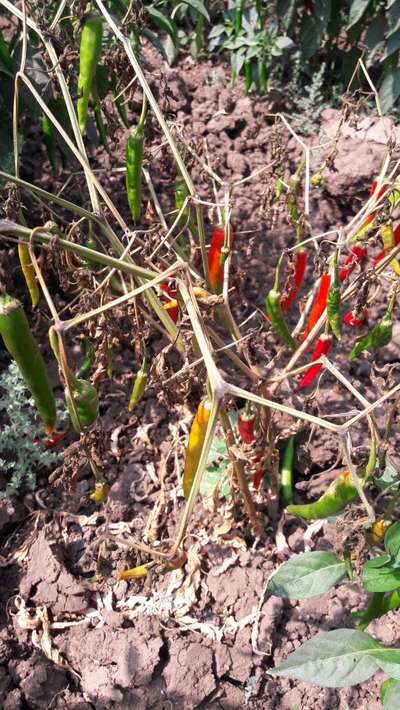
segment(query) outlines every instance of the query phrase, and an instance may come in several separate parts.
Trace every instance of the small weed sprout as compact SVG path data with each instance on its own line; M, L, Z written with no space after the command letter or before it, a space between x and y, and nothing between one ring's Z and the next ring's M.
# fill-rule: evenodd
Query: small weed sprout
M35 413L33 402L16 365L13 361L9 366L0 376L0 408L2 418L5 419L0 438L0 466L3 476L7 477L8 481L4 489L0 491L0 498L8 498L18 493L23 483L31 490L35 489L38 469L48 469L58 460L60 455L55 452L45 450L41 443L35 443L43 437L43 428Z

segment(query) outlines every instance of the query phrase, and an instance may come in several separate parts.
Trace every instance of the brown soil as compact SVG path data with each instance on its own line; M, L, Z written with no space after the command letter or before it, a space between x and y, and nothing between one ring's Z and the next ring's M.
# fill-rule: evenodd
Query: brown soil
M40 479L38 491L21 502L2 502L0 520L3 543L1 562L0 702L4 710L35 708L79 710L196 708L311 710L378 709L380 673L360 687L326 691L308 684L273 678L267 672L307 639L322 630L355 626L349 611L362 607L367 599L355 584L347 584L322 597L295 603L272 598L262 602L265 585L272 571L292 553L304 550L304 526L290 518L283 527L286 544L265 516L266 502L261 492L256 499L265 521L265 540L254 540L242 513L224 504L214 511L206 510L199 499L186 541L189 558L184 568L163 576L157 572L135 582L115 581L117 566L140 564L143 559L121 547L99 543L100 535L107 531L127 533L141 540L148 516L160 497L160 464L169 454L164 501L155 524L162 540L172 539L183 501L177 482L174 453L182 460L182 420L187 429L192 414L178 403L173 391L163 400L157 380L164 380L170 364L168 358L135 412L128 415L126 404L133 377L125 365L133 360L129 342L119 342L114 353L114 383L101 382L102 409L101 426L93 436L111 494L100 509L86 497L93 483L73 436L58 446L65 456L63 466L51 476L51 485ZM282 98L243 97L240 86L228 88L227 67L206 62L197 65L188 57L179 68L165 70L150 52L154 70L165 75L169 86L169 111L196 142L206 137L215 168L224 179L244 178L271 160L272 127L265 114L282 107ZM267 180L260 176L235 191L232 222L238 228L234 262L238 290L246 296L249 314L262 303L279 251L292 232L281 216L273 231L258 210L265 196ZM334 171L328 175L326 187L312 196L313 229L321 231L333 227L353 214L380 165L386 147L378 122L366 118L360 129L351 131L339 142ZM338 448L336 438L325 431L311 433L299 425L296 470L300 495L317 496L319 477L310 487L301 480L304 474L319 473L335 466ZM352 400L326 375L317 401L310 403L310 411L339 411ZM343 373L352 373L352 382L373 401L379 381L371 382L369 361L350 367L344 356L338 356ZM391 613L368 629L385 643L396 644L399 613ZM338 114L327 110L315 132L331 133ZM309 549L325 547L333 542L325 528L307 543ZM377 361L381 365L392 362L398 354L399 336ZM294 167L300 151L292 138L285 147L287 165ZM166 342L153 337L152 358L161 354ZM118 194L123 178L109 177L110 187ZM91 581L98 565L104 576L98 583ZM201 171L194 170L199 187L205 187ZM355 435L364 446L366 431L361 429ZM156 184L162 185L161 171L155 166ZM193 404L198 395L186 382ZM114 154L123 155L123 136ZM263 353L273 352L263 338ZM42 184L51 185L53 178L48 174ZM107 168L109 159L99 152ZM33 157L31 180L36 169Z

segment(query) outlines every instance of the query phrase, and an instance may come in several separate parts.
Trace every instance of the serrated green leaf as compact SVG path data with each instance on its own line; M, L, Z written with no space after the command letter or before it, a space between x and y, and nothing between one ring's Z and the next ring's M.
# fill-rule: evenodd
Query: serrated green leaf
M378 669L378 664L372 652L380 648L380 644L367 634L358 630L346 629L339 629L319 634L295 650L280 666L269 672L275 676L284 676L308 682L324 687L348 687L363 682L373 675Z
M338 559L334 553L327 551L313 551L294 556L281 566L268 583L267 594L292 599L302 599L321 595L337 584L342 579L346 576L345 563Z
M346 29L348 29L357 23L361 18L364 14L370 4L371 0L352 0L350 10L349 18L349 22Z
M400 681L396 681L388 687L384 695L383 700L383 710L398 710L399 706L400 688Z

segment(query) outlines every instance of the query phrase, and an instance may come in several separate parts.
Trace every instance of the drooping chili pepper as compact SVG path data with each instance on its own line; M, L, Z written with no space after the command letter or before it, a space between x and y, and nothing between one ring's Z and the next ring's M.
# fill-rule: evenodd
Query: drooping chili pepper
M288 514L296 515L308 519L322 519L339 512L344 509L347 504L358 497L358 492L351 480L350 473L345 471L332 481L325 493L314 503L299 505L291 505L287 506L286 510Z
M211 292L215 294L221 294L223 289L224 267L221 263L221 256L225 240L225 228L222 226L217 226L213 228L208 256L209 275L210 287ZM231 248L233 243L234 235L232 226L229 224L229 232L228 247Z
M348 256L345 261L342 268L339 273L339 280L342 281L346 279L352 272L358 263L360 263L365 259L367 251L365 247L362 247L358 245L353 245Z
M190 193L184 179L181 177L176 180L175 185L175 208L180 211ZM187 205L183 212L182 218L179 224L180 228L186 225L194 237L198 237L198 229L191 216L190 209ZM184 246L186 252L186 245L181 245L181 249Z
M345 325L353 327L362 327L365 323L367 319L368 315L368 309L365 307L360 315L354 309L346 313L343 318L343 321Z
M365 350L368 349L376 349L388 345L392 339L393 321L392 316L394 305L396 298L396 292L394 292L389 302L387 310L383 318L352 350L349 355L349 360L353 360Z
M308 256L307 252L304 248L300 248L296 253L293 279L290 283L287 292L281 299L281 307L284 312L288 310L291 305L295 300L302 286L306 269Z
M303 335L303 340L305 340L318 321L325 310L327 302L327 298L331 282L331 276L325 273L321 276L319 288L310 313L305 331Z
M161 291L166 295L166 307L170 301L174 300L174 305L168 309L168 313L173 322L176 323L178 319L179 309L178 305L175 305L176 297L176 290L171 287L166 283L161 283L160 286Z
M340 341L341 337L340 328L340 314L341 294L341 290L337 267L337 263L335 261L334 268L334 276L328 292L326 309L327 307L327 313L329 324L334 335Z
M128 410L129 412L133 411L136 406L141 398L145 390L148 378L149 371L148 367L146 347L143 347L143 357L140 369L137 373L131 394L128 406Z
M46 449L50 449L54 447L55 446L66 437L67 433L66 431L53 431L50 436L44 443L45 450Z
M95 486L95 490L89 495L90 499L96 503L100 503L104 502L107 498L109 490L109 486L102 482L96 482Z
M77 378L72 372L69 372L69 384L74 401L76 410L75 414L71 398L66 388L65 392L66 402L68 411L73 428L78 433L95 422L99 415L99 402L96 388L86 380Z
M95 360L95 351L94 347L92 343L89 339L85 339L83 343L83 358L80 366L76 374L78 378L84 377L90 370Z
M7 350L15 361L28 389L31 393L36 406L44 424L46 434L51 434L54 428L56 417L56 407L54 395L49 381L42 356L37 343L31 331L22 306L16 299L6 294L0 294L0 332Z
M376 213L370 213L363 222L357 234L358 237L363 236L372 226L374 222L376 217ZM383 185L380 189L377 196L376 205L379 206L384 202L385 196L389 189L389 185ZM375 194L377 186L377 180L373 180L368 197L369 200Z
M140 565L134 568L129 569L118 572L117 577L117 581L136 579L147 576L149 563L146 565Z
M56 169L55 146L55 138L54 133L53 126L46 114L43 114L42 121L42 128L43 138L46 149L48 159L51 167L54 172Z
M393 231L394 235L394 241L396 246L400 244L400 224L398 224L394 229ZM376 266L384 257L385 255L385 250L383 250L375 257L374 262Z
M244 84L244 93L247 95L249 92L253 82L253 69L252 62L250 59L246 59L244 65L244 73L245 77Z
M103 120L100 99L98 93L97 86L96 75L93 80L91 92L93 101L93 108L96 126L100 141L103 146L109 155L111 155L111 151L108 142L107 130L106 129Z
M291 436L288 440L283 456L282 465L280 473L280 488L282 500L285 506L289 505L293 503L293 470L294 448L294 436Z
M332 336L329 334L322 334L315 345L311 360L314 361L327 354L332 346ZM309 368L304 375L299 385L300 390L310 386L317 376L321 369L322 365L319 363Z
M268 74L266 58L264 57L258 57L258 88L262 93L266 93L268 89Z
M31 300L32 308L36 308L39 302L40 293L35 271L32 263L28 245L27 243L19 242L18 245L18 254L21 267Z
M385 254L389 253L393 248L396 244L395 235L392 222L388 222L380 227L379 233L383 243L384 249ZM394 272L398 275L400 275L400 264L397 258L393 258L390 262L389 265Z
M261 467L259 469L255 471L252 478L252 482L255 489L258 490L263 479L264 475L264 469L265 468Z
M90 14L85 20L82 30L80 44L80 59L78 85L78 96L77 109L79 125L82 135L85 131L86 127L89 98L98 62L100 56L103 30L103 24L102 19L99 15Z
M141 212L141 174L144 145L144 134L143 127L145 119L147 103L144 95L141 115L138 123L135 129L131 131L126 148L126 187L129 207L131 212L132 218L135 223L139 221Z
M245 444L251 444L255 439L255 433L254 429L255 425L255 418L254 414L243 411L238 418L238 432L241 439Z
M265 305L267 314L273 330L282 343L292 350L296 350L296 344L290 333L284 317L280 303L281 299L281 295L279 281L280 268L282 257L281 257L278 262L275 272L275 278L273 287L266 296Z
M376 546L384 537L388 528L389 528L392 523L392 521L382 518L375 521L372 525L371 530L366 533L365 536L367 542L370 547Z
M186 451L185 464L183 476L183 489L185 498L188 499L193 482L197 469L205 439L207 427L211 410L211 402L206 398L200 402L191 427Z

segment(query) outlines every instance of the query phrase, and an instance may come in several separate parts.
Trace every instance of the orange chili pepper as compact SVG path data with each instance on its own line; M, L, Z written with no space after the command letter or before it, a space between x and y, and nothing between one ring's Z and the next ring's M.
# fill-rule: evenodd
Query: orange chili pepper
M191 427L186 453L185 464L183 476L183 489L186 500L189 495L197 469L203 447L204 442L211 409L211 402L206 398L200 402Z

